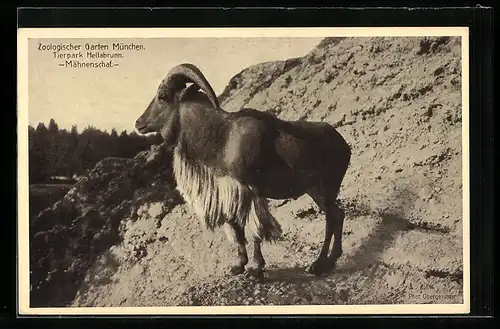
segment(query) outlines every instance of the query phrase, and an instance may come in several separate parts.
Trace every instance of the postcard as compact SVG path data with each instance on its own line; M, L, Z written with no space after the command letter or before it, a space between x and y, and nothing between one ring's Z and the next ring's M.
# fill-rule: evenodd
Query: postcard
M133 314L462 314L470 311L469 224L469 158L468 29L463 27L389 28L22 28L18 30L18 302L20 315Z

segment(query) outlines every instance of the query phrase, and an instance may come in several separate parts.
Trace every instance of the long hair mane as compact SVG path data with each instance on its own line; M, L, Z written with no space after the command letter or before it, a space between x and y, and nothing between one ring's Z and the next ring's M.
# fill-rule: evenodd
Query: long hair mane
M282 231L279 224L270 212L266 198L255 195L249 187L228 175L220 175L212 168L203 164L189 161L182 153L178 146L174 149L173 164L173 170L177 185L177 189L184 199L190 206L204 227L212 231L227 222L236 222L243 228L248 221L250 230L255 239L274 241L281 235ZM228 234L231 241L235 239Z

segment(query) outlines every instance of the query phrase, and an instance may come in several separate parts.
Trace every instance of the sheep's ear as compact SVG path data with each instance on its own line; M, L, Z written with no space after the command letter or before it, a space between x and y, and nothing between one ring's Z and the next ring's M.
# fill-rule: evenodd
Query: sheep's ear
M193 84L190 85L182 90L178 95L178 101L181 102L188 99L192 94L199 90L199 88L197 85Z
M175 100L176 98L176 94L180 91L185 89L186 85L185 83L178 81L170 81L168 85L164 83L161 84L158 90L157 95L158 99L163 101L167 101L170 102Z

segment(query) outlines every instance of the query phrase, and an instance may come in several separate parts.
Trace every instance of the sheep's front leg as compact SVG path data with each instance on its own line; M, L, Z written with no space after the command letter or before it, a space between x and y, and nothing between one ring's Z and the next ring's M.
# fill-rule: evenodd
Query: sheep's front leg
M246 247L246 241L243 227L236 223L228 222L224 224L226 234L228 238L231 242L236 244L238 249L238 256L235 265L230 268L231 274L236 275L244 273L245 267L248 262L248 257Z
M251 276L257 279L262 279L263 277L264 268L266 264L266 263L262 254L261 248L262 240L258 238L254 238L253 244L254 248L253 257L254 267L253 267L248 270Z

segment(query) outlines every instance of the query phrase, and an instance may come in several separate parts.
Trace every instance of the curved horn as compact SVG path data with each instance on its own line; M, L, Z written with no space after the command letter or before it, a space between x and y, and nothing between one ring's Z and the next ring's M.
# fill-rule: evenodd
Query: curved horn
M199 69L194 64L184 63L176 66L171 69L162 83L160 87L161 91L166 93L167 96L170 96L177 91L185 87L185 83L191 82L197 85L209 98L215 108L219 109L219 103L216 95L208 81Z

